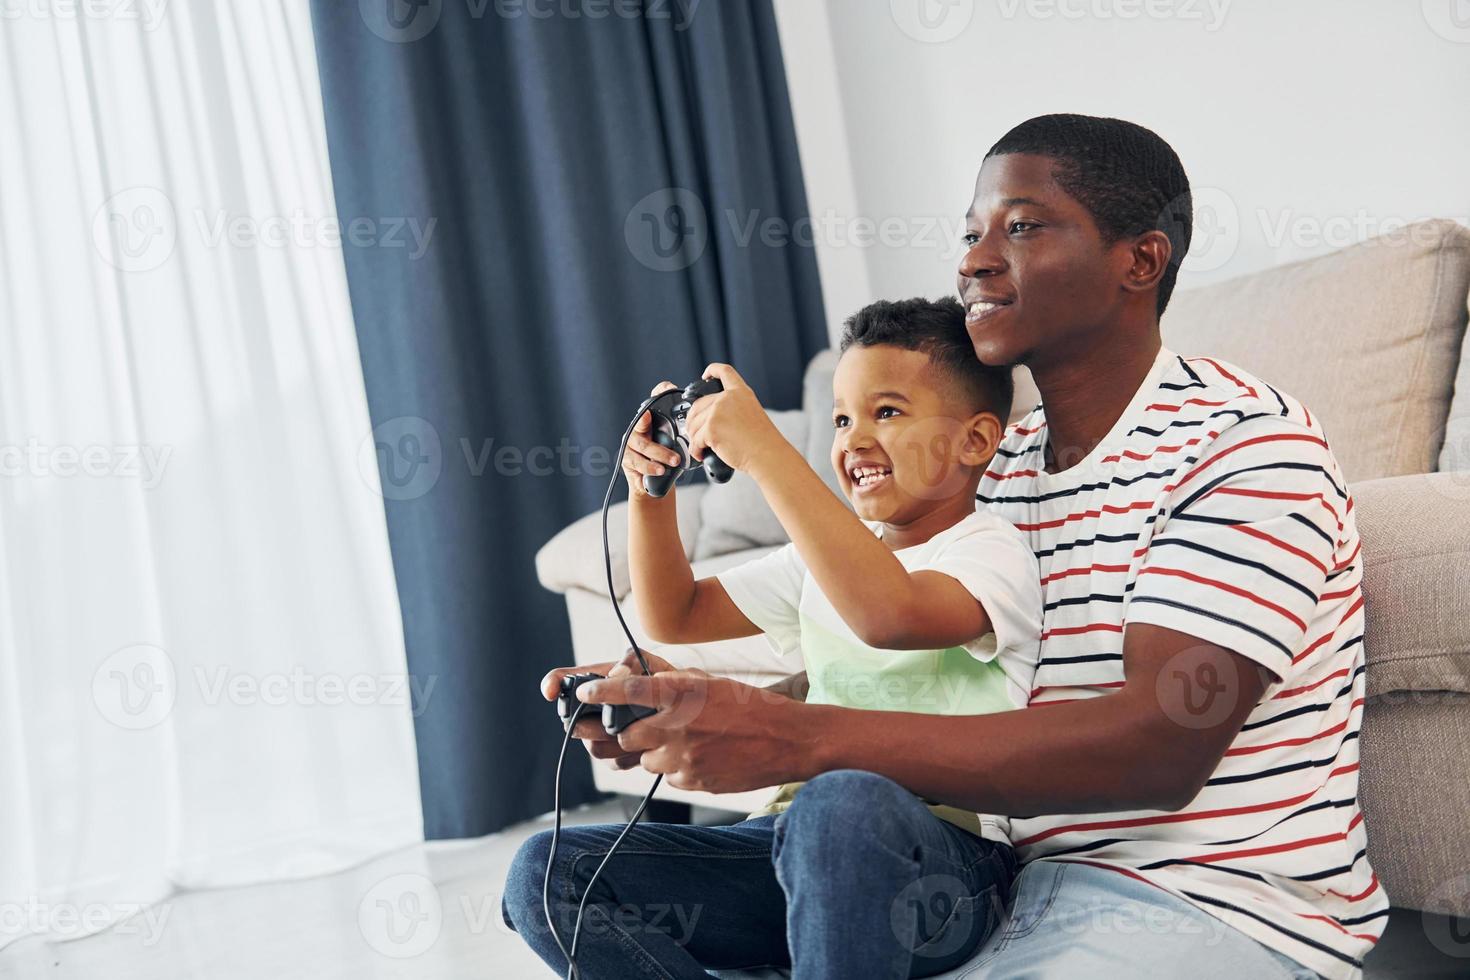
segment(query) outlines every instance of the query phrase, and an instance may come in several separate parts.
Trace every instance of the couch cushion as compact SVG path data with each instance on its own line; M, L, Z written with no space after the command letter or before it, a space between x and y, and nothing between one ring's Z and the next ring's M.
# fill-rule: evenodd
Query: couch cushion
M1447 915L1470 916L1470 828L1465 818L1470 811L1470 781L1465 778L1466 761L1470 756L1470 697L1458 694L1417 692L1413 694L1397 693L1369 699L1364 710L1360 750L1359 791L1368 837L1369 859L1394 904Z
M829 460L834 430L832 424L833 404L832 379L839 356L833 348L818 353L808 365L804 378L803 391L803 409L808 418L809 428L803 450L804 455L812 466L835 493L841 494L840 486Z
M694 543L693 556L696 561L746 549L780 544L788 540L788 536L755 483L747 474L737 471L727 484L710 484L701 502L699 531ZM799 450L803 450L808 437L808 417L803 410L767 412L784 438Z
M1470 288L1470 231L1450 220L1417 223L1338 252L1174 295L1162 323L1165 344L1184 355L1204 354L1232 361L1298 398L1320 419L1349 481L1432 471L1438 463L1467 314L1466 298Z
M1470 693L1470 617L1466 617L1464 597L1470 594L1470 472L1428 474L1370 481L1352 486L1364 571L1365 625L1364 651L1367 659L1367 692L1369 696L1405 691L1452 691Z
M565 528L544 545L536 554L535 565L539 580L545 588L561 594L575 588L606 595L607 577L603 553L601 510L587 515ZM629 593L630 575L628 564L628 504L625 500L610 506L608 518L608 549L612 564L613 584L620 599ZM700 519L700 504L707 485L692 483L675 489L677 522L686 557L692 557L692 546L697 537Z
M1450 405L1443 446L1439 459L1439 469L1445 471L1470 471L1470 345L1463 345L1458 370L1454 384L1454 394ZM1470 299L1466 306L1470 309Z

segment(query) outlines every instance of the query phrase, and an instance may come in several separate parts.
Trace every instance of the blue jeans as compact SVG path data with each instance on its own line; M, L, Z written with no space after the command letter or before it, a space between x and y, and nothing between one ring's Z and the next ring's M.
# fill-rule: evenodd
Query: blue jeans
M1128 980L1186 976L1193 980L1307 980L1318 975L1177 896L1117 871L1076 862L1040 860L1027 864L1016 880L1010 911L1004 926L992 934L977 956L958 975L965 980L1104 977Z
M889 779L864 771L838 770L817 776L802 787L786 812L725 827L641 824L632 830L602 873L588 902L576 955L584 980L637 977L707 979L709 970L788 965L796 978L910 978L942 973L970 958L1001 920L1016 864L1011 848L980 838L935 817L918 798ZM542 899L543 876L550 847L550 831L531 837L516 855L507 880L502 909L505 920L559 976L568 966L548 929ZM564 829L551 879L551 910L564 943L570 946L573 922L588 879L622 828L619 824Z

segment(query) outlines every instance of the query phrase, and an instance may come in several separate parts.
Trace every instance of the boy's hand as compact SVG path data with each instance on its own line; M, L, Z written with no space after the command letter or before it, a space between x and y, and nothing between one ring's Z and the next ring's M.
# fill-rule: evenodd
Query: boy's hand
M719 379L724 388L723 392L698 399L693 404L686 420L691 453L695 459L702 460L705 452L712 449L723 461L736 470L748 470L751 462L773 447L785 442L751 389L731 365L714 362L705 371L702 377Z
M646 474L658 476L664 474L666 466L677 466L680 461L676 453L649 438L652 421L651 413L645 411L636 422L621 463L629 488L630 497L646 496L642 476ZM657 395L664 391L678 388L673 383L665 381L656 386L650 394Z
M631 769L639 764L642 752L621 749L616 737L607 734L602 726L600 709L594 706L580 716L573 730L573 737L582 741L589 754L595 759L606 760L612 769L618 770ZM614 678L635 674L642 675L642 667L630 649L621 661L557 668L545 675L541 682L541 692L546 700L554 701L558 694L562 677L570 674L595 673ZM677 670L668 661L644 650L644 656L650 669L656 674Z

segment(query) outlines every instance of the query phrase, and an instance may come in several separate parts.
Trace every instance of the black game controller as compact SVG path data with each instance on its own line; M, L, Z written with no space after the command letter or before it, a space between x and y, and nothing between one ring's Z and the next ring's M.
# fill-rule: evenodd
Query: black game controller
M577 700L576 691L583 684L602 679L603 675L592 673L566 675L562 677L557 700L557 711L564 728L584 703ZM656 714L656 709L640 705L623 705L603 704L601 708L601 718L604 729L609 735L617 735L639 719Z
M683 389L671 389L651 398L646 409L653 417L649 437L658 444L675 451L681 457L678 465L666 468L662 475L643 475L644 489L649 496L662 499L682 476L700 462L709 479L716 483L727 483L733 475L733 469L718 458L712 450L706 449L702 462L691 459L687 434L687 414L693 402L699 398L723 391L723 384L717 379L712 378L694 381Z

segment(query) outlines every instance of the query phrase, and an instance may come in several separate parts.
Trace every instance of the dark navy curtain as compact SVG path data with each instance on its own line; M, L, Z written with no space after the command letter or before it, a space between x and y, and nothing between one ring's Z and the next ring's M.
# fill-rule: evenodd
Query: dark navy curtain
M312 9L336 199L412 674L435 685L415 709L426 833L431 838L481 835L550 809L559 726L534 686L548 668L573 662L564 603L536 583L532 556L557 530L600 505L618 436L640 400L659 379L692 380L710 360L731 361L772 408L797 406L803 365L827 340L778 40L769 0L313 0ZM594 797L586 755L578 750L567 774L567 803Z

